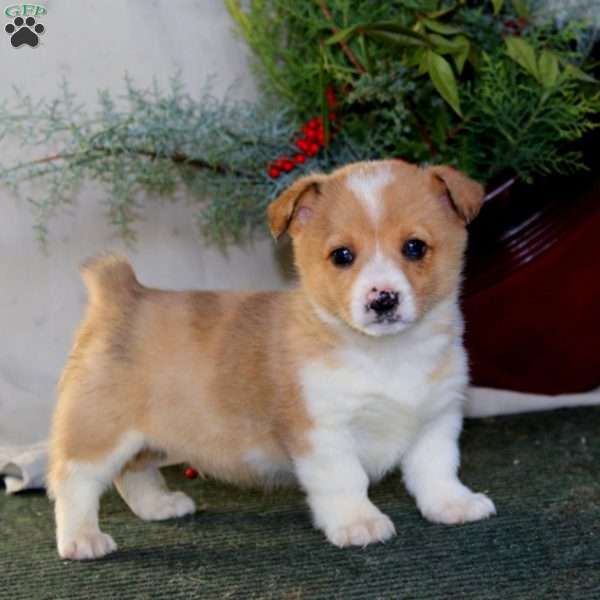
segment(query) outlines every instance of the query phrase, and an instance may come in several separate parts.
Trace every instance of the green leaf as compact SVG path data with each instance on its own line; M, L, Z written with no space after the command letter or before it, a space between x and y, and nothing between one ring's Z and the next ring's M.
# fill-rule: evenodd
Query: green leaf
M423 42L423 44L427 44L428 41L426 36L410 28L393 21L383 21L379 22L376 22L362 28L365 33L373 31L378 32L378 31L395 33L404 35L410 37L412 37Z
M530 44L521 38L515 37L507 37L505 40L507 47L507 54L529 73L531 75L539 81L540 81L534 49Z
M495 15L499 14L502 9L504 2L504 0L492 0L493 9L494 15Z
M453 4L439 9L432 12L428 12L427 15L429 18L434 19L439 18L437 17L443 16L455 10L457 6L456 4Z
M469 55L471 48L470 42L467 38L463 36L459 36L459 40L461 41L462 45L452 56L456 66L458 73L461 74L464 68L464 65Z
M407 8L419 11L424 11L428 12L436 9L438 2L437 0L400 0L400 4L401 4Z
M456 36L452 38L447 38L434 33L429 35L429 40L435 45L435 50L439 52L442 50L450 53L463 51L465 45L469 45L468 39L464 36Z
M479 71L481 67L481 57L475 46L471 45L470 49L468 53L468 57L467 59L476 71Z
M456 49L451 40L439 35L435 34L430 34L429 39L433 44L435 51L441 54L453 53Z
M439 146L444 144L448 137L450 126L451 115L449 110L436 110L429 118L428 123L433 140L436 146Z
M419 21L424 24L425 27L431 31L441 34L446 35L451 35L463 32L463 28L453 25L446 24L435 20L426 18L423 18Z
M548 88L552 87L557 83L559 76L559 67L558 60L555 54L547 50L543 50L538 61L538 69L541 82L544 87Z
M559 57L560 62L564 68L563 72L563 76L569 79L573 79L584 82L598 84L599 82L593 77L574 65L563 58Z
M364 32L365 35L384 44L391 46L416 46L427 47L429 44L417 38L408 36L401 34L395 34L382 31L370 30Z
M526 0L512 0L512 4L514 9L518 16L527 19L529 19L531 15L527 4Z
M462 117L456 79L449 63L440 55L432 51L428 51L427 55L428 61L428 72L433 84L442 97L453 109L458 115Z
M420 61L418 67L418 74L423 75L427 73L429 68L429 64L428 55L429 51L421 47L420 52L421 50Z
M406 50L404 61L405 67L415 67L419 65L422 61L423 57L427 50L423 47L414 47Z
M461 74L464 67L465 62L468 58L471 47L469 40L464 36L458 36L451 38L447 38L434 34L430 34L429 38L433 44L436 52L440 54L451 54L458 71Z
M371 54L367 45L365 42L365 36L361 33L358 37L358 43L361 51L362 57L362 61L366 68L368 72L372 72L374 68L373 62L371 56Z
M340 30L325 41L325 45L332 45L346 40L353 35L356 31L358 27L356 24L351 26Z

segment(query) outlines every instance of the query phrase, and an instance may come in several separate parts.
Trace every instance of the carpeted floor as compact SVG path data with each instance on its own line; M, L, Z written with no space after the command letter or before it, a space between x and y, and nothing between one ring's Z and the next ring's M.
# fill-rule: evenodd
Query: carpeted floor
M42 494L30 493L14 497L0 496L0 598L21 599L237 598L242 599L464 599L599 599L600 591L600 409L585 409L468 422L463 439L463 480L476 489L488 491L496 503L498 515L488 521L456 527L430 525L420 517L396 474L372 490L371 498L394 519L399 535L388 544L342 551L327 544L321 534L312 528L300 492L278 491L267 495L200 480L187 481L178 467L168 473L171 485L193 495L206 510L183 520L149 524L135 518L113 491L104 498L101 515L103 528L115 537L120 551L104 560L86 563L60 562L54 548L51 506Z

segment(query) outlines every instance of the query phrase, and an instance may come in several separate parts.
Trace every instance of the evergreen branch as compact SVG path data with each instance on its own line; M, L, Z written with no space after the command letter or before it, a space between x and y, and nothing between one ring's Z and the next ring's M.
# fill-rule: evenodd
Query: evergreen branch
M0 182L19 192L24 183L43 181L30 204L34 217L34 227L39 240L44 242L50 220L73 201L80 184L85 181L95 181L105 187L108 217L125 239L134 239L133 226L142 214L138 191L171 196L182 183L189 191L188 197L196 206L197 219L209 239L221 242L239 237L242 233L263 224L265 205L296 175L284 173L278 180L271 180L267 173L267 165L277 157L293 153L295 120L288 111L257 104L216 100L206 92L197 101L183 93L176 80L167 92L138 90L128 81L125 99L130 107L119 111L108 93L100 95L100 111L96 119L91 120L80 112L69 114L67 102L74 103L70 94L48 102L38 102L35 122L10 120L11 111L6 102L0 105L0 133L16 138L35 151L40 144L62 145L60 149L40 158L14 165L0 165ZM16 108L22 108L22 98L17 97Z
M406 99L407 106L414 119L417 130L421 138L425 143L432 157L436 157L439 153L430 133L418 114L417 112L417 108L412 101Z
M366 68L361 64L352 50L346 42L342 38L339 42L341 48L344 53L357 70L362 74L367 72ZM320 4L321 10L326 19L331 23L330 28L333 34L336 35L339 31L335 24L331 13L328 8L325 0L321 0Z
M160 155L156 152L146 151L139 149L119 149L113 150L97 146L93 146L90 150L107 154L136 154L147 157L151 159L166 159L178 164L183 164L200 169L206 169L222 175L228 175L243 176L243 172L232 168L225 164L215 163L210 163L206 160L191 158L183 153L177 152L170 156L164 155ZM44 164L60 160L68 161L76 158L80 158L80 154L76 153L65 153L51 155L38 159L11 166L11 170L23 169L40 164ZM0 178L4 173L0 171Z

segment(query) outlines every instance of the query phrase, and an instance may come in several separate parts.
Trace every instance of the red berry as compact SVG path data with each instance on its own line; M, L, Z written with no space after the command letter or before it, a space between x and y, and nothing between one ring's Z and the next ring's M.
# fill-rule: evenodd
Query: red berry
M280 169L274 166L273 166L268 169L268 174L271 178L275 178L279 177L281 172Z
M281 167L284 171L289 172L294 169L295 165L290 159L286 159L282 161Z
M305 161L305 156L302 154L296 154L294 157L294 161L298 164L303 164Z
M303 138L296 141L296 145L301 151L305 153L308 151L309 145L309 141Z
M316 140L317 136L317 130L306 127L304 127L302 131L305 135L307 140L312 141Z
M315 118L313 118L306 123L306 127L309 129L314 129L318 127L320 123L319 119Z
M337 117L335 113L334 112L330 112L328 115L328 118L330 122L334 122L335 121Z
M310 156L314 156L319 150L319 144L312 142L309 146L307 153Z
M191 480L197 478L199 474L197 470L191 467L189 467L185 469L185 477Z
M326 98L328 106L331 108L335 107L335 106L337 102L333 86L329 85L326 90Z

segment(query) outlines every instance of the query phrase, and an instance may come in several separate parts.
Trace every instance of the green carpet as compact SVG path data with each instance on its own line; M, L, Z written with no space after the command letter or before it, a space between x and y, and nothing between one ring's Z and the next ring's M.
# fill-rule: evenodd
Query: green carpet
M101 514L103 530L112 534L121 548L105 560L83 563L60 561L54 548L51 506L43 494L29 493L14 497L0 496L0 599L150 598L321 599L502 599L518 600L556 598L581 600L600 596L600 409L584 409L468 422L463 437L463 481L478 490L490 492L499 514L488 521L457 527L435 526L421 519L396 474L371 490L371 498L393 518L399 535L387 544L343 551L329 545L312 526L299 491L255 492L200 480L187 481L179 468L168 471L171 485L192 495L206 509L189 518L160 523L145 523L133 516L113 491L105 496Z

